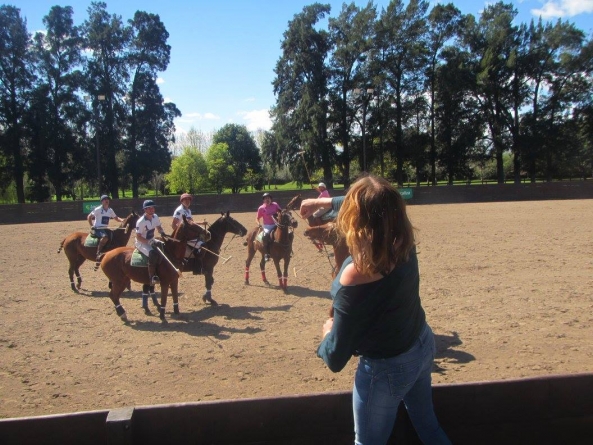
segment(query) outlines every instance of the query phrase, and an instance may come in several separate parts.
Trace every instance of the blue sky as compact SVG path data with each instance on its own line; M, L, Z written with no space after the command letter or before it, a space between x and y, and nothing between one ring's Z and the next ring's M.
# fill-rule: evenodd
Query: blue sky
M220 128L227 123L246 125L249 130L270 129L268 110L275 102L271 83L274 77L274 67L280 55L280 43L289 21L307 5L314 4L315 0L188 0L122 0L116 1L106 0L108 13L120 15L124 21L130 20L138 9L159 15L170 35L171 59L168 69L159 76L161 92L166 99L175 103L184 116L176 120L177 131L187 131L192 127L207 133ZM517 21L526 23L540 16L545 20L555 21L559 18L572 22L589 36L593 34L593 0L513 0L518 12ZM72 6L74 10L74 23L80 25L86 18L90 0L15 0L4 2L20 8L22 16L27 19L28 31L33 32L43 29L42 19L54 5ZM480 12L488 2L477 0L454 0L454 4L465 14L471 13L478 17ZM321 3L329 3L332 8L331 17L337 17L344 1L316 0ZM389 0L374 0L379 10L388 5ZM355 4L363 6L368 2L356 0Z

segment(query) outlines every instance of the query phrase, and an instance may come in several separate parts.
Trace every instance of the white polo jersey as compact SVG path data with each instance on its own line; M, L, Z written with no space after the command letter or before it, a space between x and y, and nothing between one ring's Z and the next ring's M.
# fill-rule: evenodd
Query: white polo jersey
M102 205L97 207L90 212L94 217L93 227L98 228L104 228L108 226L110 219L116 218L115 212L109 207L106 211Z
M192 216L191 211L190 209L185 207L181 203L175 210L173 216L173 218L177 219L181 221L182 221L182 216L185 215L187 220L192 220Z

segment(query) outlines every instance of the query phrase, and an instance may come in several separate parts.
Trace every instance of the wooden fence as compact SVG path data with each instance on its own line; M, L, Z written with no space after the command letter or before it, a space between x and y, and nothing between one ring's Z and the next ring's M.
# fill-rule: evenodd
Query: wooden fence
M98 411L36 417L0 419L0 443L4 445L43 444L78 445L160 445L164 444L255 445L337 445L353 443L353 422L350 391L286 397L217 401L154 406L129 407L108 411ZM434 405L441 424L455 445L556 445L561 444L580 445L591 444L593 435L593 373L499 381L440 385L433 386ZM389 444L416 445L420 443L402 404Z
M512 185L508 184L502 185L495 184L485 185L418 187L408 188L412 197L407 201L412 205L481 202L577 199L593 199L593 181L564 181L558 182ZM86 218L87 212L82 210L85 206L83 201L65 201L61 202L0 205L2 216L1 224L9 224L80 220ZM261 203L261 192L257 193L249 193L214 195L196 195L192 203L192 213L198 215L229 211L234 212L254 212ZM141 212L144 198L138 199L122 199L112 200L111 206L119 216L123 217L133 210ZM157 215L170 216L179 204L177 196L153 198L157 205ZM318 194L309 188L301 191L271 191L275 201L282 205L297 194L301 194L305 198L314 198ZM344 194L344 190L335 190L334 196Z

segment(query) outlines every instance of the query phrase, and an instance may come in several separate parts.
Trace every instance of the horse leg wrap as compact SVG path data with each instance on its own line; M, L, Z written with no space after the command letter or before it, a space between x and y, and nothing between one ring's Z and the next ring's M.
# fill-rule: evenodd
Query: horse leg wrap
M115 307L117 315L121 317L125 314L125 310L121 304L120 304Z
M179 308L179 304L177 303L173 303L174 314L178 314L180 313Z
M265 269L263 269L261 270L262 280L265 282L267 282L266 274L265 273Z
M148 294L144 293L142 293L142 307L146 309L148 308Z
M285 276L283 277L282 278L282 282L281 286L283 289L287 289L287 284L288 278L289 277Z
M71 288L73 291L77 291L77 289L74 281L71 281Z
M245 270L245 283L248 284L249 282L249 268L246 267Z
M165 306L160 306L159 309L159 317L161 320L165 320Z
M278 276L279 283L279 287L283 288L283 280L282 276Z

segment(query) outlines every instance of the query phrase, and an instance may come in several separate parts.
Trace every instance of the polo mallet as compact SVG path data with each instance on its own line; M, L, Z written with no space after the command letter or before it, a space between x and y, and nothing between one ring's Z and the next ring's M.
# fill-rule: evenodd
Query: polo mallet
M229 261L232 257L233 256L229 256L228 258L226 258L202 246L198 248L201 249L202 249L224 260L222 264L224 264Z
M301 151L296 153L298 154L296 155L301 155L302 160L309 180L310 185L311 184L312 184L311 178L305 161L304 155L305 151Z
M182 276L182 272L174 266L174 265L164 253L158 247L154 247L154 248L167 262L177 273L179 278L180 277Z

